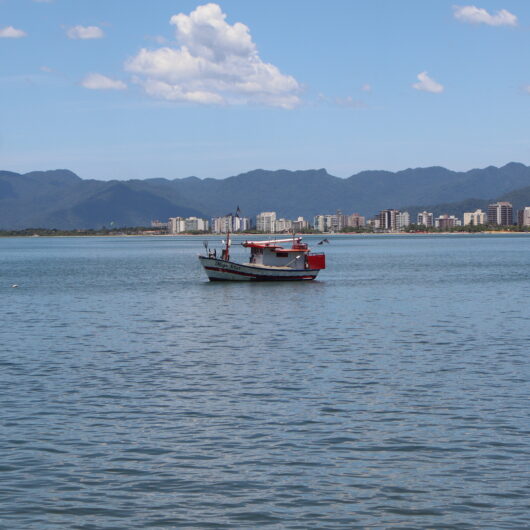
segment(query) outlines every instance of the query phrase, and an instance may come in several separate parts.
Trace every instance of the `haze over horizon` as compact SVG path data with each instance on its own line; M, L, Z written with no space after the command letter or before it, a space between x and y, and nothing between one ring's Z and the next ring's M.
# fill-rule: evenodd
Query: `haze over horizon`
M320 2L248 2L233 0L215 2L129 0L125 17L121 2L90 0L4 0L0 2L0 48L4 60L0 73L3 107L0 128L0 169L20 172L67 167L85 179L181 178L192 175L202 178L224 178L254 170L325 168L332 175L346 177L364 170L400 171L409 168L441 166L458 172L493 165L500 167L514 160L529 165L530 74L526 66L530 58L530 4L520 1L483 1L476 5L457 5L447 0L357 3L338 0L331 5Z

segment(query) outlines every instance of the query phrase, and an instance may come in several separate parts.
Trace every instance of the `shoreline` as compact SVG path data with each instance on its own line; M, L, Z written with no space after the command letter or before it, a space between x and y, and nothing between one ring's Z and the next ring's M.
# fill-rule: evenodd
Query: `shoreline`
M530 231L514 231L502 230L497 231L491 230L490 231L470 232L459 231L457 232L397 232L379 233L375 232L355 233L323 233L297 234L298 237L306 237L313 236L320 237L339 236L343 237L392 236L444 236L453 235L457 236L498 235L530 235ZM179 233L181 234L159 234L149 233L127 234L123 233L103 234L47 234L43 235L35 234L0 234L0 239L5 238L74 238L97 237L107 238L120 237L162 237L191 238L226 237L226 234L215 234L211 233L199 234ZM286 239L293 236L289 234L265 233L262 234L247 233L239 233L231 234L232 237L245 237L249 239L253 237L268 237L272 239L276 238Z

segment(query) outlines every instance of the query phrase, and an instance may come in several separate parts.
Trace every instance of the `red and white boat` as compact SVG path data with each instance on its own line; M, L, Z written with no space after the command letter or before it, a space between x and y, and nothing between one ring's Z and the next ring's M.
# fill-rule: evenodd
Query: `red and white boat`
M271 281L314 280L320 271L325 268L325 253L311 253L307 244L301 242L302 237L294 237L289 239L260 241L245 241L242 246L250 249L249 263L240 263L230 260L230 237L228 233L225 245L220 257L217 257L216 252L207 249L208 256L199 256L199 260L205 271L210 281ZM291 247L287 248L280 245L290 243Z

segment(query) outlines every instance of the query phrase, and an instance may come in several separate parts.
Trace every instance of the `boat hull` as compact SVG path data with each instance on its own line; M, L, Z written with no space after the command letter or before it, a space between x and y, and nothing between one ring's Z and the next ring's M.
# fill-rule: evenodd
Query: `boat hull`
M264 267L242 264L224 260L199 256L199 260L205 271L210 281L303 281L314 280L321 269L291 269L272 267Z

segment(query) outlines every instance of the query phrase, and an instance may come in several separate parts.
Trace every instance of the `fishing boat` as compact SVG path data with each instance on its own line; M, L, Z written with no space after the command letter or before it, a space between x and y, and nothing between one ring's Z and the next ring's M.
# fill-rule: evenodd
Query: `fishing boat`
M261 241L246 241L240 244L250 250L249 262L245 263L238 263L230 259L230 234L227 234L224 247L219 258L215 250L211 251L205 243L205 249L208 255L200 255L199 260L205 271L210 281L273 281L314 280L320 271L325 268L325 253L311 253L308 245L302 242L302 238L294 236L288 239ZM290 244L288 248L283 245Z

